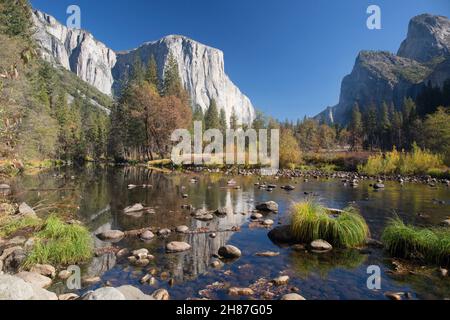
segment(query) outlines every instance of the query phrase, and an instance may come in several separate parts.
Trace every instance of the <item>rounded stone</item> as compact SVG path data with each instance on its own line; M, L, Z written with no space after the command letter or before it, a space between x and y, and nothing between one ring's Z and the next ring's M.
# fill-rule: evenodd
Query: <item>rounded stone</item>
M230 245L226 245L226 246L221 247L218 252L219 256L220 256L227 259L232 259L241 257L242 254L240 249L234 246Z
M175 253L180 252L187 251L191 249L191 247L188 243L184 242L173 241L175 242L170 242L166 247L166 251L170 253Z
M319 251L329 251L333 249L332 245L326 241L324 240L316 240L312 242L311 242L310 246L312 250Z
M140 235L140 239L144 241L148 241L151 240L155 237L153 233L149 230L145 231Z
M184 225L180 226L179 225L176 229L176 232L181 233L185 233L189 232L189 227Z
M290 300L295 301L293 300L303 301L307 300L302 296L296 293L289 293L291 294L287 294L282 297L281 300L286 300L286 301Z

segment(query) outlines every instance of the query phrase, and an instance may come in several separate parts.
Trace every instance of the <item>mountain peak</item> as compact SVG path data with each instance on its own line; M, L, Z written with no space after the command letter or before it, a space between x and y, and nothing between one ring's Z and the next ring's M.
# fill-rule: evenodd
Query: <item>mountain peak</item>
M403 42L398 52L398 56L409 58L421 62L428 62L437 57L450 55L450 21L448 17L428 14L421 14L411 19L409 25L407 38Z

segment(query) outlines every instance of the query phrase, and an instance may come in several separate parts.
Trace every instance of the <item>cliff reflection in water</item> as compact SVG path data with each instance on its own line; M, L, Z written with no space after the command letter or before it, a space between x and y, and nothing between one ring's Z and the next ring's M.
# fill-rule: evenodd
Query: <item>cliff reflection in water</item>
M132 249L147 248L156 258L157 269L168 271L174 279L178 282L194 278L207 272L213 255L218 252L219 248L227 243L234 233L221 231L242 225L248 221L248 214L254 207L253 199L254 195L254 189L252 183L244 184L240 190L235 190L227 187L227 179L221 176L208 175L204 176L196 183L191 182L192 176L173 174L165 174L142 168L117 168L113 170L105 170L96 174L97 179L86 185L83 191L84 196L80 208L80 215L89 223L94 235L110 229L133 230L148 227L173 229L181 225L186 225L192 230L197 230L205 227L217 234L214 239L208 233L189 234L185 235L173 234L166 239L155 239L148 243L144 243L137 239L126 239L118 244ZM213 211L219 208L227 208L229 213L225 216L215 216L212 221L205 222L194 219L191 215L189 210L182 209L182 205L190 204L195 208ZM95 258L87 269L89 276L101 275L115 266L117 260L106 255ZM165 254L164 249L166 243L174 240L187 242L193 247L190 251L180 254ZM155 213L145 214L136 217L124 214L123 209L136 203L141 203L145 206L154 209ZM95 239L96 248L106 247L111 244ZM98 189L107 190L107 195L99 194ZM130 189L129 185L138 186ZM189 198L182 198L186 193Z

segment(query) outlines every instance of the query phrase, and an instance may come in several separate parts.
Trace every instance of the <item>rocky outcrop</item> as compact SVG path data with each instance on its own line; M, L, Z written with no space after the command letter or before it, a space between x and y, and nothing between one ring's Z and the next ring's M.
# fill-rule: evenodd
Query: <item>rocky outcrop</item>
M183 36L171 35L157 41L145 43L138 48L130 51L118 53L118 61L113 71L113 75L116 81L114 84L114 92L120 91L121 85L121 81L127 74L137 57L146 65L153 54L158 66L159 78L163 78L164 69L168 61L169 54L172 54L179 66L179 71L183 85L189 92L193 106L199 106L205 111L209 106L212 99L214 99L220 109L224 109L228 120L234 108L241 122L249 123L253 120L255 113L253 106L248 97L241 93L238 87L234 85L225 72L224 61L224 55L222 51L205 45Z
M51 16L36 10L33 15L33 19L36 30L34 37L41 49L42 58L56 65L60 65L66 69L72 71L83 80L95 87L100 91L108 95L112 94L111 88L114 80L111 71L116 62L116 55L114 51L108 48L102 43L98 41L87 31L75 29L70 29L58 22L55 18Z
M428 62L437 57L442 56L446 56L450 54L450 20L446 17L427 14L423 14L413 18L409 24L407 39L402 43L397 55L421 62Z
M134 50L116 53L94 38L92 34L84 30L70 29L60 23L53 17L36 10L33 15L33 19L36 30L34 37L41 48L42 57L49 62L63 67L73 72L80 78L107 95L119 94L123 81L129 73L130 67L137 57L146 65L152 54L156 58L159 71L159 77L162 79L170 53L177 61L182 82L189 94L193 106L200 106L204 111L208 108L212 99L216 101L219 108L225 110L226 115L229 120L234 108L239 121L243 123L249 123L255 118L255 110L248 97L243 94L233 83L225 73L223 52L185 37L172 35L153 42L146 43Z
M362 51L358 56L351 74L345 77L342 83L339 102L337 106L329 107L315 118L330 123L345 124L349 121L352 109L357 101L362 111L372 104L379 107L384 102L400 107L404 98L408 96L415 97L423 84L430 82L436 86L442 86L445 80L450 78L450 21L446 17L424 14L413 18L410 23L407 39L402 43L397 55L388 52L370 51Z

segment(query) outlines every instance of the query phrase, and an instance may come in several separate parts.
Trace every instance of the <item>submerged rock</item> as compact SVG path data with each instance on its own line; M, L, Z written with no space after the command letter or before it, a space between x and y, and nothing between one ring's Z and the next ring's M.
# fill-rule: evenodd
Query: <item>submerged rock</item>
M277 203L273 201L269 201L257 205L256 208L257 210L265 212L278 212L279 207Z
M220 256L226 259L232 259L241 257L242 253L240 249L234 246L230 245L226 245L226 246L221 247L218 252L219 256Z
M264 252L256 253L256 256L261 257L275 257L280 255L280 253L279 252L275 252L267 251L268 252Z
M117 230L109 230L98 234L97 233L97 237L101 240L112 241L119 241L125 236L124 232Z
M229 295L234 296L250 296L254 295L254 291L250 288L243 288L231 287L233 288L229 288L228 293Z
M293 234L290 226L286 225L282 226L280 226L273 229L268 233L268 238L269 236L270 240L277 244L292 244L297 243L296 238Z
M166 249L167 252L170 253L174 253L187 251L191 249L191 245L185 242L181 242L175 241L167 244Z

